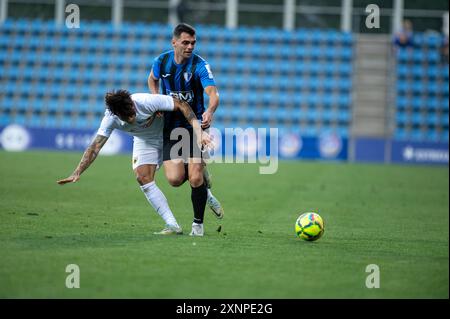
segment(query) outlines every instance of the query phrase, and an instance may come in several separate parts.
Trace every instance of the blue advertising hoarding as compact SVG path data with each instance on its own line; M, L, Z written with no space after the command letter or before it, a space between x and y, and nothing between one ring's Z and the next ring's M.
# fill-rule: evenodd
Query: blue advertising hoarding
M386 142L384 139L366 138L359 138L354 140L354 152L355 160L359 162L377 162L381 163L385 161L385 152Z
M448 153L448 143L428 142L404 141L399 141L383 139L365 138L357 138L354 142L355 149L354 152L354 160L357 162L384 162L385 160L391 163L402 164L417 164L440 165L448 165L449 156Z
M243 157L268 155L275 150L279 159L339 160L344 161L348 159L348 140L332 132L326 132L316 137L302 136L295 133L286 133L278 135L278 130L260 129L235 129L215 130L211 131L215 138L216 147L214 156ZM355 139L354 160L358 162L376 162L381 163L385 161L386 151L390 152L386 160L393 163L406 164L435 164L448 165L448 143L414 142L367 138ZM88 129L62 129L28 128L14 123L5 127L0 127L0 145L2 149L9 151L22 151L32 149L44 149L66 151L84 151L94 137L96 130ZM122 132L115 130L102 150L102 154L132 153L132 137Z
M414 142L397 141L393 141L392 144L391 156L392 154L391 161L394 163L423 164L444 164L448 165L449 160L448 143L436 143Z
M332 132L326 132L316 137L303 137L299 134L291 133L278 135L278 130L261 128L255 129L237 129L233 128L222 131L214 129L210 130L216 143L215 156L250 157L252 153L257 156L268 155L273 151L277 152L278 159L306 159L337 160L347 160L347 140ZM33 149L43 149L65 151L84 151L96 134L96 130L88 129L62 129L28 128L14 123L5 127L0 127L0 145L2 149L9 151L23 151ZM102 149L102 154L132 153L132 137L122 132L115 130Z

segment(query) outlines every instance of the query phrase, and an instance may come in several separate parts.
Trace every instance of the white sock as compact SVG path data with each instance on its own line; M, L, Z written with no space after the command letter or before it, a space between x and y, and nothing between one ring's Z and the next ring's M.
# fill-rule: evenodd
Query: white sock
M211 190L207 188L207 198L209 198L213 196Z
M163 219L167 225L179 227L179 226L172 212L169 207L168 202L166 198L162 192L158 187L154 181L151 182L140 187L149 202L156 211Z

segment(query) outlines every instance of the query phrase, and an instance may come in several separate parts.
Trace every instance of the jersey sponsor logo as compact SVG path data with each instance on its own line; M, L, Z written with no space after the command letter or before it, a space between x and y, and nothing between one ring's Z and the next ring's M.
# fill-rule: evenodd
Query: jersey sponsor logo
M169 91L168 94L169 95L180 100L190 103L193 102L194 98L194 94L192 90L190 91Z
M165 78L166 78L172 74L169 73L167 74L162 74L162 77Z
M192 77L192 73L188 72L184 72L183 76L184 76L185 81L188 82L190 81Z

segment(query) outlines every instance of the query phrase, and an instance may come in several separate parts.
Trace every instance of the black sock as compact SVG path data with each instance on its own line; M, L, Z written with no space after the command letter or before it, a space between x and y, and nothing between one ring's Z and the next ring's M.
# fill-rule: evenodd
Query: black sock
M200 224L204 223L203 222L204 215L207 198L207 190L205 184L203 184L200 186L195 188L191 186L191 198L193 206L194 214L194 222Z

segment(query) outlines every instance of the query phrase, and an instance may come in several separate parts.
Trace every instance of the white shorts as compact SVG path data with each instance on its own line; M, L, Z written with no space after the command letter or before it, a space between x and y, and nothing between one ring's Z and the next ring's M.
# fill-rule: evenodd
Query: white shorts
M145 140L134 136L133 143L132 168L135 169L139 166L147 164L152 164L157 165L158 170L162 163L162 138L157 140Z

